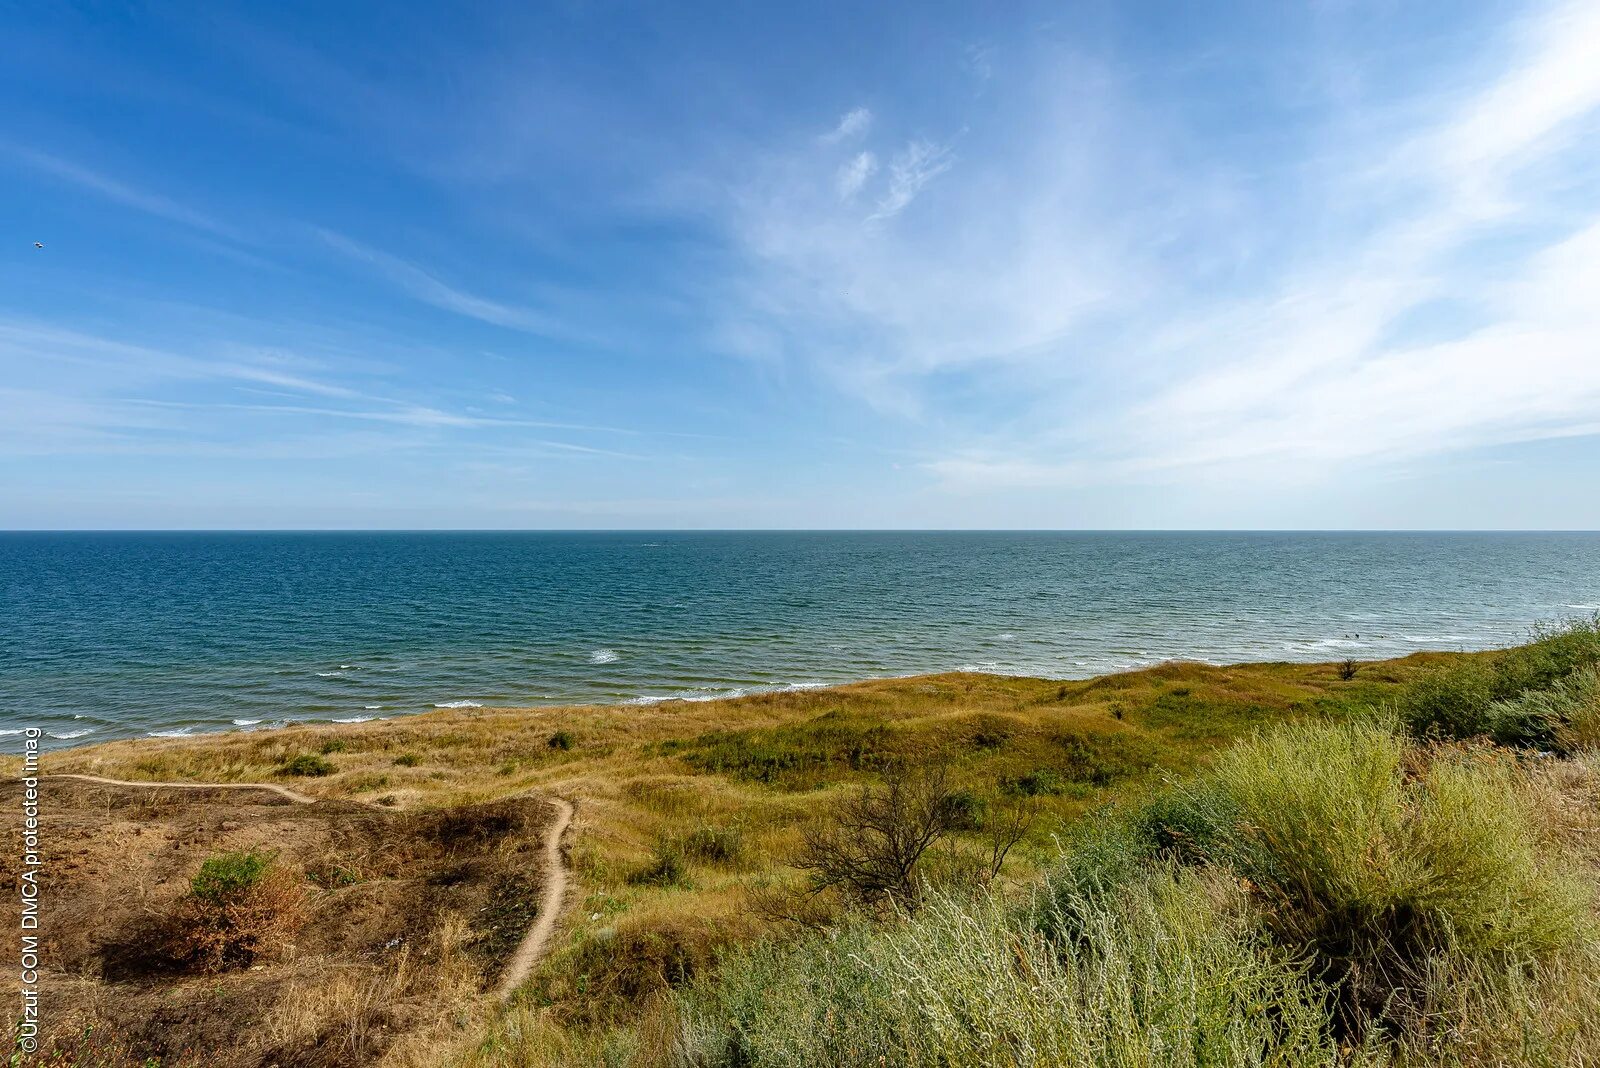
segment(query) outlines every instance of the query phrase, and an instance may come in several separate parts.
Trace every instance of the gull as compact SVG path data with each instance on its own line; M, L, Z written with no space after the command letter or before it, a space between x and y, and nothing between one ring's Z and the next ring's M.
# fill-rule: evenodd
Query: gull
M43 249L44 245L40 242L34 242L34 247L37 249Z

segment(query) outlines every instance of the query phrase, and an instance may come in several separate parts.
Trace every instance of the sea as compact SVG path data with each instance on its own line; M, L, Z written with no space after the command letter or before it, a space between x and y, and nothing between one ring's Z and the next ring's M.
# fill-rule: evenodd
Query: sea
M1177 659L1214 663L1384 658L1422 650L1472 650L1519 642L1536 623L1600 612L1600 533L874 532L322 532L24 533L0 533L0 751L20 752L22 730L39 726L50 748L121 738L278 729L290 723L356 723L445 708L593 703L640 706L953 670L1079 678Z

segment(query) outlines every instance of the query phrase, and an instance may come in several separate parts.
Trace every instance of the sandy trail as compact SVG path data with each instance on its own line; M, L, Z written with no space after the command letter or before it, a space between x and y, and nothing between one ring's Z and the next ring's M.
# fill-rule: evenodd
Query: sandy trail
M574 815L573 804L559 797L547 796L547 800L557 808L556 818L546 830L543 845L546 877L542 885L535 920L509 959L495 994L496 1000L505 1001L521 985L542 958L561 911L568 883L568 874L561 848L563 837ZM109 786L161 789L215 790L219 789L268 791L296 804L314 804L322 799L303 794L277 784L263 783L227 783L131 781L74 773L55 773L40 778L70 779Z
M550 802L557 807L557 816L547 830L544 844L546 878L541 889L537 915L534 922L509 960L496 994L498 1000L505 1001L527 977L542 957L561 910L568 881L568 873L561 850L562 839L572 820L574 809L570 802L558 797L549 797Z
M53 773L40 777L50 779L70 779L110 786L167 789L184 789L207 790L223 789L242 790L260 790L274 793L294 803L303 804L313 804L321 799L302 794L280 785L265 783L211 783L197 782L129 781L75 773Z

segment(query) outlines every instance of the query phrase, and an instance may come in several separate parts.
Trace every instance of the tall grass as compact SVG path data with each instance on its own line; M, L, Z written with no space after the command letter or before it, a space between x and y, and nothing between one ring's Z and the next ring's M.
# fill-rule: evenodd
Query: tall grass
M1584 1043L1600 1027L1583 1014L1600 1006L1600 954L1589 919L1590 895L1554 854L1515 762L1495 750L1467 747L1420 748L1381 723L1348 722L1286 727L1240 744L1220 757L1208 774L1174 788L1133 818L1105 817L1088 825L1027 904L931 893L922 912L896 925L857 920L832 933L734 951L679 998L680 1030L672 1063L699 1068L879 1064L887 1066L1100 1065L1584 1064Z
M1462 739L1483 736L1505 745L1551 748L1562 744L1568 709L1528 698L1559 689L1570 679L1600 666L1600 616L1535 627L1531 642L1488 658L1479 658L1442 667L1411 682L1398 697L1397 708L1404 722L1419 736Z
M701 1068L875 1064L911 1068L966 1065L1041 1066L1334 1065L1322 989L1305 974L1305 964L1265 942L1238 885L1206 873L1150 869L1115 896L1077 900L1072 939L1020 926L1014 909L997 898L934 897L914 919L888 929L863 921L784 949L763 945L726 958L719 979L695 986L683 1000L675 1063Z
M1180 788L1156 819L1168 819L1201 859L1226 865L1251 885L1276 940L1313 955L1321 977L1338 989L1343 1024L1355 1028L1411 1010L1433 957L1443 954L1486 964L1532 961L1575 941L1587 901L1579 883L1548 858L1536 821L1507 761L1486 750L1412 751L1400 737L1379 725L1351 724L1290 726L1233 748L1203 780Z

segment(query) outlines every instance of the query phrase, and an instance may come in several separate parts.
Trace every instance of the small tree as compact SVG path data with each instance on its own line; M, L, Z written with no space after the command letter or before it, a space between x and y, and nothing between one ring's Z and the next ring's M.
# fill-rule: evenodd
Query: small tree
M1348 658L1341 662L1338 668L1338 677L1343 680L1350 680L1354 678L1357 673L1359 665L1355 659Z
M1007 855L1026 835L1036 819L1039 807L1038 798L1013 798L1009 804L996 806L984 829L989 851L988 879L991 881L998 876Z
M895 765L885 772L880 787L864 787L856 796L843 803L831 821L809 827L796 865L810 874L813 890L837 889L861 904L876 906L888 904L914 911L919 895L918 865L929 848L955 828L961 811L949 786L948 769L942 762L913 769Z

